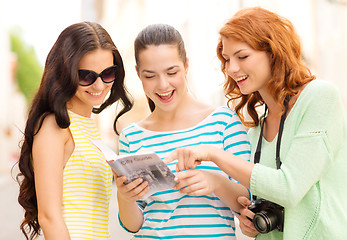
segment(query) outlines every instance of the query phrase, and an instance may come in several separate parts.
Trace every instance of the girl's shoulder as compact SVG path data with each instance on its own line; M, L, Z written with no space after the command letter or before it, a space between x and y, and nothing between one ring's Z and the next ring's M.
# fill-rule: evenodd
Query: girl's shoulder
M39 130L35 136L35 138L49 138L51 137L60 139L63 141L67 141L70 136L70 132L69 132L68 128L60 128L56 121L55 115L52 112L43 118L41 126L36 126L36 129L40 129ZM41 122L37 123L40 124L40 123Z
M337 88L334 84L330 82L325 80L315 79L307 84L303 91L303 92L305 96L314 98L317 97L322 97L322 94L326 96L330 95L334 95L339 94L339 90Z
M235 112L235 111L230 108L226 106L220 106L216 108L214 112L217 113L225 114L231 116L238 115Z
M120 134L119 137L122 138L123 138L129 135L130 133L130 135L140 131L142 131L137 123L133 123L127 126L122 129Z
M310 106L316 106L319 108L330 107L330 104L340 101L341 93L339 89L332 83L328 81L316 79L308 83L302 91L299 97L297 102L299 102L301 106L305 107Z
M52 156L50 161L57 161L61 160L62 167L64 166L68 158L72 153L74 148L74 145L72 137L70 133L69 128L60 128L56 121L54 114L48 114L43 120L41 126L36 126L40 128L36 135L34 135L33 150L33 156L36 156L36 161L42 161L46 159L50 155ZM66 158L60 160L59 156L65 156Z
M60 127L58 125L56 121L55 117L56 116L52 113L44 117L43 121L42 119L42 124L40 130L41 131L42 129L53 130L59 130Z
M214 119L215 118L229 122L232 121L232 122L236 121L240 121L239 117L238 116L235 111L234 111L228 107L224 106L218 106L211 115Z

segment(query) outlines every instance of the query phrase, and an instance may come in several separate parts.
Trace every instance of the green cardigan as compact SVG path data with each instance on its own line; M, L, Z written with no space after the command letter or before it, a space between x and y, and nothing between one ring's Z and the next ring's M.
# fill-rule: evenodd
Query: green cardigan
M257 239L278 239L297 240L301 239L320 240L330 240L347 239L347 121L345 112L339 92L333 85L328 82L320 80L314 80L307 85L300 95L285 121L280 154L282 164L280 169L276 170L275 157L277 137L270 143L263 139L260 163L255 165L251 176L250 191L255 195L281 205L285 208L284 233L273 231L267 234L258 234ZM257 126L249 131L252 149L251 159L254 159L254 154L261 128Z

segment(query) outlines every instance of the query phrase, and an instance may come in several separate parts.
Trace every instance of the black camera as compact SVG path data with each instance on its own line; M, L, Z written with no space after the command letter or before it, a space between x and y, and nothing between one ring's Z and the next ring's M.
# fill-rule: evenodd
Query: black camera
M250 210L255 213L255 214L252 221L256 230L261 233L267 233L273 230L277 230L281 232L283 232L284 215L284 208L281 206L272 202L260 198L253 201L252 200L252 204L249 207Z

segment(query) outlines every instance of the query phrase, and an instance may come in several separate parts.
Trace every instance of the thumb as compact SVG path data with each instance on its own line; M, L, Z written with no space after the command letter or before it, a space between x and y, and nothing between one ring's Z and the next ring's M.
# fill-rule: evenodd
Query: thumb
M244 207L248 207L251 203L251 201L247 198L243 196L239 196L237 199L238 203L242 205Z
M115 173L113 169L112 170L112 171L114 178L118 178L119 176Z

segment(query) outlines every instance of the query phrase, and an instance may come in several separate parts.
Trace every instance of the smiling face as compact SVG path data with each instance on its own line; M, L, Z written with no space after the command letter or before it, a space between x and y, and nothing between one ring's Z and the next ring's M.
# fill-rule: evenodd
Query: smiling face
M223 47L222 54L225 60L225 70L228 75L235 81L240 89L241 93L246 95L254 92L259 91L260 94L264 94L266 90L265 86L267 82L271 79L271 72L270 57L266 52L262 51L258 51L252 48L246 43L223 37L222 42Z
M149 97L154 103L156 107L155 110L168 111L175 110L187 95L187 89L185 76L186 76L188 67L184 65L183 61L179 56L177 46L173 45L160 45L158 46L150 45L139 53L139 65L136 70L140 79L141 79L144 91L147 97Z
M99 76L94 83L88 86L83 86L79 85L76 92L75 96L69 101L67 105L70 110L74 112L83 116L90 117L93 107L100 105L103 103L106 96L110 90L114 82L108 83L104 83ZM113 55L111 50L98 49L89 53L88 53L82 57L79 63L79 70L90 70L95 72L95 73L99 74L105 69L114 65L113 60Z

